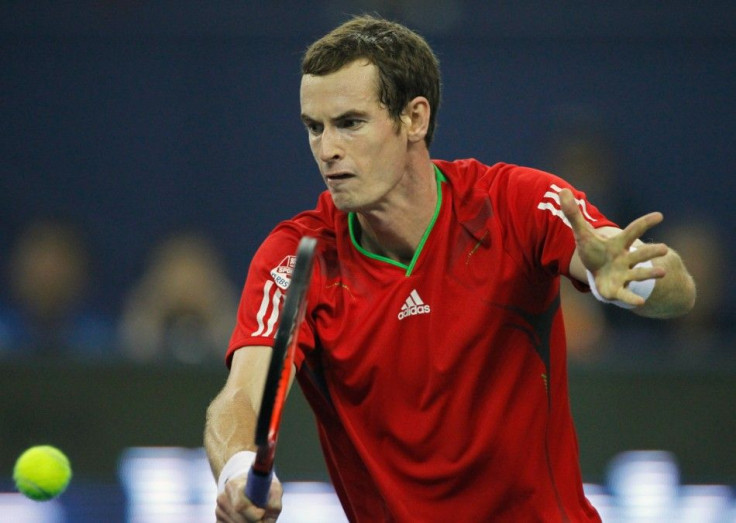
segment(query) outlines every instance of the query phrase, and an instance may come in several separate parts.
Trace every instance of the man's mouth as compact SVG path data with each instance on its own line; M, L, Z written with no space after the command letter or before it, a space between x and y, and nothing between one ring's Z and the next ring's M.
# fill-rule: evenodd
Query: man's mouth
M335 173L331 174L326 174L325 176L326 180L330 181L334 181L343 180L352 177L353 175L349 173Z

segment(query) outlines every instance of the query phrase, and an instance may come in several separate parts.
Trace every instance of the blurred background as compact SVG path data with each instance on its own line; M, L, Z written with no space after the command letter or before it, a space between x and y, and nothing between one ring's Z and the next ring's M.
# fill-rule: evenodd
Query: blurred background
M0 475L0 514L14 514L15 521L213 521L212 481L201 453L204 411L227 377L223 356L249 259L275 223L313 205L322 185L298 117L299 62L306 45L354 13L373 12L405 23L425 35L441 60L444 93L432 155L439 158L475 157L489 164L501 161L538 167L568 178L609 216L623 225L647 211L662 210L666 221L651 233L652 239L667 241L681 252L699 284L699 303L687 319L661 322L643 321L563 286L570 351L570 384L586 490L608 520L663 520L676 513L686 521L736 521L736 415L736 284L730 275L736 242L732 199L736 196L736 6L731 2L485 2L478 0L317 1L311 2L88 0L57 2L31 0L0 2ZM338 521L311 416L298 390L290 400L279 454L279 473L293 501L286 521ZM12 463L26 447L41 443L56 444L70 456L76 474L66 494L52 503L29 505L12 493Z

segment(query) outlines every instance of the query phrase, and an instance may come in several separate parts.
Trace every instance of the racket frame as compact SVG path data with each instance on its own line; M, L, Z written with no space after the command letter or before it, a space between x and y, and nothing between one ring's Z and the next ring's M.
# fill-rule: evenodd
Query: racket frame
M306 308L308 291L314 263L314 254L317 242L314 237L304 236L299 243L291 279L281 313L281 320L274 338L274 342L255 433L255 442L257 446L256 456L248 475L245 494L256 505L262 507L266 505L272 479L276 448L283 411L291 379L293 364L299 329L303 321Z

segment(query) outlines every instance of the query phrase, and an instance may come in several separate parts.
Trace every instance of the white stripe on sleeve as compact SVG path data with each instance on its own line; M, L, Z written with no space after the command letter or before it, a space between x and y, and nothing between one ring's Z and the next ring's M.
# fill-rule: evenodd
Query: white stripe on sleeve
M264 286L263 293L263 298L259 309L256 317L258 324L259 328L250 335L254 337L262 335L265 329L264 319L270 302L270 291L274 284L274 282L270 280L267 280Z
M266 331L262 334L265 336L269 336L273 334L274 326L279 318L280 312L280 302L283 294L279 288L277 288L274 294L272 302L272 312L269 318Z

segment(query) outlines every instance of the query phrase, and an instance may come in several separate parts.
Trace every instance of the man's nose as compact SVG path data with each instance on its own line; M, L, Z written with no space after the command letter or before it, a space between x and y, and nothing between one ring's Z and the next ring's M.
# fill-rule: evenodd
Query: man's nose
M331 161L338 159L342 156L342 149L340 136L338 130L328 127L323 130L320 140L319 155L320 159L325 162Z

